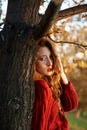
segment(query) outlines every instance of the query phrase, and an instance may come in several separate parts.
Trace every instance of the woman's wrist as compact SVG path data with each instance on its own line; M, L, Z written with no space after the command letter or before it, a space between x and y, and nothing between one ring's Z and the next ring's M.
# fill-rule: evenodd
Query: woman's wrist
M68 80L65 73L64 73L62 74L61 75L61 82L66 85L68 84Z

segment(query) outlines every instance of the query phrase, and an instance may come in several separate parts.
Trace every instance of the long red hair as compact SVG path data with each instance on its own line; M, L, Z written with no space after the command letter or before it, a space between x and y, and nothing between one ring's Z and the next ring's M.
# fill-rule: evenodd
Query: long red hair
M60 70L58 64L59 64L57 58L56 53L55 55L54 49L50 40L46 39L44 39L44 38L40 40L37 48L37 52L35 53L37 53L39 48L41 47L45 47L44 46L48 48L50 51L52 55L53 63L53 68L54 72L52 76L45 76L37 72L36 71L34 68L34 80L38 80L41 79L46 80L46 81L50 87L52 91L53 96L58 102L61 93L60 78ZM34 66L35 68L35 65Z

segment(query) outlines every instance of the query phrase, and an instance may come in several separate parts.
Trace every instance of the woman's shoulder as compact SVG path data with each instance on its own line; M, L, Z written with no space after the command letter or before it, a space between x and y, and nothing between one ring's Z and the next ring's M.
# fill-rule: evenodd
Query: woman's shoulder
M52 96L52 92L49 86L45 80L36 80L35 83L35 90L36 94L39 94L39 92L42 96L43 98L43 96L47 98L48 96L48 98Z
M40 89L40 85L42 89L44 89L51 90L48 84L45 80L35 80L35 87L39 87Z
M35 80L34 83L35 81L35 86L41 86L45 88L49 88L49 87L48 83L44 80Z

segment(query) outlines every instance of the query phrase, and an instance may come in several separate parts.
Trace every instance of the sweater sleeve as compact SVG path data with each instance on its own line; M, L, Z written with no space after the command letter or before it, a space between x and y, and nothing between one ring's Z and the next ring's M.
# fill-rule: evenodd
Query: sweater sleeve
M32 121L31 130L47 130L47 126L49 113L51 106L51 100L52 94L50 89L48 85L45 81L41 80L40 81L36 81L35 84L35 100L33 108L32 119Z
M76 108L78 105L78 97L74 87L72 83L69 81L70 82L66 85L62 84L62 87L63 91L60 98L61 99L61 103L64 110L65 111L69 111Z

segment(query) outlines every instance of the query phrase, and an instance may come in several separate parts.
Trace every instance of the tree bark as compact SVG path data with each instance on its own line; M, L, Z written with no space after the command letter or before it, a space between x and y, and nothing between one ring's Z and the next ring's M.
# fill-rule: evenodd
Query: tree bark
M0 100L0 130L23 130L30 130L32 102L34 95L33 75L33 69L34 57L36 46L37 41L36 41L32 38L31 27L32 29L32 24L37 24L38 21L39 23L38 10L40 3L38 0L19 0L21 1L15 0L9 0L8 3L8 8L7 12L6 21L4 28L1 33L0 38L0 42L2 39L2 48L0 51ZM29 36L23 39L21 39L21 34L28 25L29 27Z
M38 43L38 41L47 31L51 26L52 24L52 18L55 18L61 6L62 0L57 4L55 4L55 1L51 2L46 12L47 12L43 17L41 22L38 14L38 10L40 5L40 1L38 0L9 0L8 2L8 6L6 20L5 25L3 29L0 33L0 42L1 47L0 52L0 130L30 130L31 128L32 109L34 97L34 90L33 73L34 57ZM51 15L51 9L50 7L53 7L53 15ZM51 21L48 21L47 21L47 19L48 15ZM46 18L45 22L44 23L44 18ZM47 27L46 25L46 21L48 25ZM44 32L42 29L45 28Z

